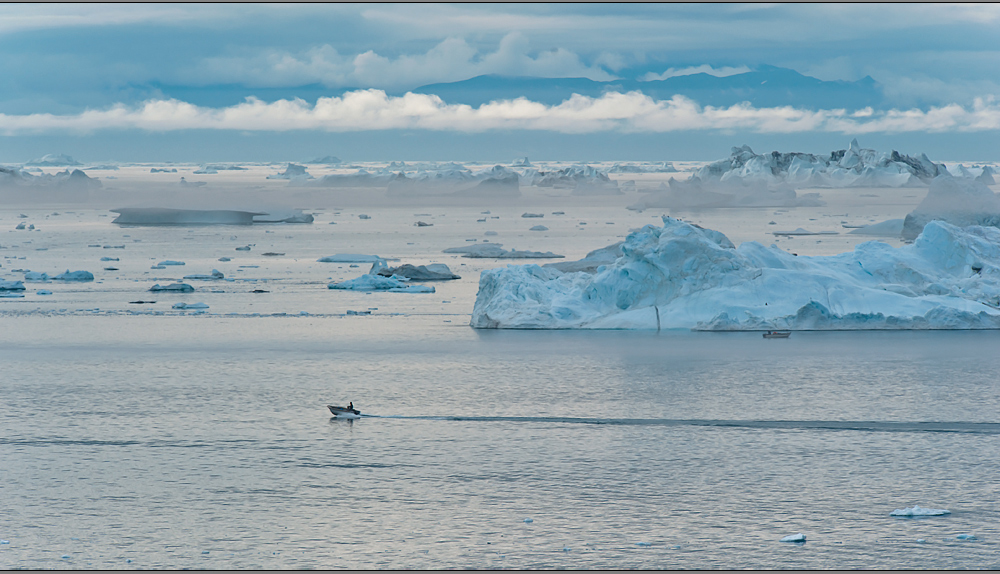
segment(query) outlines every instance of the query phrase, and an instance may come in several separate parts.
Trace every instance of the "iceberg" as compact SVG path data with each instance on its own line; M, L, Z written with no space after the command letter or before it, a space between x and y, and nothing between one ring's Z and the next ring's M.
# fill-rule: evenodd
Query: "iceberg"
M914 244L896 247L874 240L857 245L854 251L831 256L799 257L775 247L749 241L737 248L721 233L665 216L662 227L649 225L630 234L621 246L622 257L594 272L564 272L552 266L516 265L482 271L470 325L477 328L571 329L820 330L851 329L1000 329L1000 229L976 226L962 228L940 221L929 222Z
M323 157L307 161L302 163L312 164L333 165L337 165L342 163L341 159L335 156L328 155Z
M937 516L951 514L950 510L923 508L916 505L911 508L897 509L891 512L889 516L906 517Z
M0 291L24 291L25 289L22 281L0 280Z
M24 275L24 280L31 282L47 282L50 278L47 273L41 272L27 271Z
M617 195L621 193L616 182L611 180L606 173L588 165L575 165L560 170L544 172L533 169L525 170L520 184L539 187L572 188L571 195Z
M510 165L512 167L532 167L532 165L527 157L520 157L512 161Z
M185 262L181 261L169 260L165 260L158 263L157 265L162 266L184 266Z
M784 183L753 180L728 179L715 182L708 182L693 176L690 180L680 181L671 178L666 186L661 184L660 188L642 196L637 203L630 205L628 209L640 212L649 208L684 209L734 207L811 207L824 205L817 193L798 194L793 188Z
M806 543L806 536L801 533L791 534L780 539L780 542L799 543Z
M155 167L150 169L150 173L177 173L177 169L175 168L155 168Z
M798 152L774 152L764 155L755 154L749 146L733 147L729 158L718 160L699 169L691 178L706 182L724 182L732 180L742 182L781 183L809 187L907 187L922 186L937 176L949 173L945 165L932 163L925 154L915 157L901 154L896 151L884 152L862 148L854 138L847 149L835 151L828 155L820 155Z
M307 172L305 166L292 163L289 163L283 173L267 176L266 179L304 180L310 180L315 178Z
M414 293L435 293L435 288L421 285L411 285L407 283L407 279L395 276L387 277L376 274L366 274L351 280L329 283L328 289L337 289L363 291L380 291Z
M72 282L88 282L94 280L94 275L87 271L70 271L68 270L52 278L53 280Z
M891 219L878 223L872 224L857 228L852 229L848 234L855 235L882 237L889 237L900 238L904 225L904 219Z
M63 154L47 154L41 158L34 159L24 164L27 166L51 166L55 167L78 166L82 164L71 157Z
M380 268L380 262L376 262L372 269L379 275L388 277L395 276L404 278L413 281L431 281L460 279L461 277L451 272L447 265L443 264L434 264L415 266L410 264L406 264L391 268L385 267Z
M293 210L272 210L262 214L253 215L253 223L284 223L307 224L315 222L313 214L303 213L301 210L295 209Z
M932 220L942 220L958 226L980 225L985 226L1000 227L1000 196L992 192L987 185L977 180L961 179L948 175L936 177L930 184L927 195L917 207L905 217L901 234L902 239L911 241L916 238L927 223Z

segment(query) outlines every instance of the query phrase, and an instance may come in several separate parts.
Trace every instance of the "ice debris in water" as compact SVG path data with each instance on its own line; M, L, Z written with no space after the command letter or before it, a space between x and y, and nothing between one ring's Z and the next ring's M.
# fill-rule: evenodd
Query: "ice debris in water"
M651 543L647 542L638 542L634 544L639 547L650 547L651 545Z
M528 230L533 231L547 231L550 229L549 228L543 225L537 225L532 227Z
M43 290L45 289L36 291L36 294L39 295L52 295L52 292L48 290Z
M160 262L156 265L167 266L181 266L185 265L185 262L181 261L167 260L165 260Z
M513 249L509 250L502 249L501 244L493 243L488 243L484 244L445 249L442 253L459 253L468 258L524 259L547 258L562 258L565 256L555 254L551 252L521 251Z
M25 288L22 281L0 280L0 291L21 291L25 290Z
M181 302L173 305L172 306L173 309L207 309L210 307L206 304L201 302L195 303L187 303Z
M533 523L533 519L531 518L525 518L523 522L528 524Z
M797 257L778 248L747 241L737 248L723 234L665 216L662 228L650 225L630 234L621 246L622 256L594 273L565 273L557 269L532 265L515 265L483 271L470 325L477 328L594 329L636 329L681 328L707 330L817 329L1000 329L1000 228L975 226L961 228L939 221L929 222L915 243L897 248L875 240L857 245L854 251L832 256Z
M908 517L929 516L940 516L950 514L950 510L923 508L916 505L911 508L897 509L891 512L890 516Z
M961 540L977 540L977 537L973 535L969 534L961 534L956 536L956 539Z
M182 278L188 280L219 280L224 279L224 274L216 269L212 269L211 274L197 274L187 275Z
M802 543L806 542L806 536L801 533L791 534L780 539L781 542Z

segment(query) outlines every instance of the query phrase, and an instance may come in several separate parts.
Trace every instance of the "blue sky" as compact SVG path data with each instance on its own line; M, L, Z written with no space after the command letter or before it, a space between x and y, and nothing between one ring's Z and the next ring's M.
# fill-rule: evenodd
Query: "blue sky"
M727 155L729 146L744 144L773 149L827 152L858 136L866 147L891 147L911 153L925 151L940 159L1000 160L1000 7L993 5L732 5L510 4L496 5L268 5L194 4L172 5L2 5L0 10L0 162L21 162L45 153L70 153L86 160L159 161L267 161L332 154L352 160L425 159L505 160L528 152L540 159L710 159ZM884 97L876 109L809 105L753 107L735 100L711 106L689 98L648 97L640 82L703 73L724 77L774 65L829 82L874 78ZM485 74L639 82L637 91L546 104L528 99L471 105L408 92L429 84L457 82Z

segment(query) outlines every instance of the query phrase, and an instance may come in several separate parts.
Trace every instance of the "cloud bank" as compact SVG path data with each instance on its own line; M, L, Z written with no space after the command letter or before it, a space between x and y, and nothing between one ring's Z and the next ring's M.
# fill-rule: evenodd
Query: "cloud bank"
M496 130L540 130L564 133L635 132L656 133L689 130L746 130L761 133L835 132L849 134L922 132L932 133L1000 130L1000 105L993 98L976 99L970 108L955 104L921 110L806 110L790 107L756 108L747 103L724 107L700 106L697 102L679 95L667 100L655 100L640 92L608 93L598 98L575 95L559 104L550 106L522 98L491 102L477 107L461 104L448 104L436 95L408 93L397 98L377 89L350 91L339 97L319 98L314 106L301 99L266 102L251 97L241 104L220 108L202 107L178 100L151 100L136 106L118 104L102 110L90 110L74 115L35 114L17 115L0 114L0 134L9 135L50 132L89 132L112 129L135 129L157 132L199 129L253 131L277 131L314 130L332 132L349 132L409 129L472 133Z

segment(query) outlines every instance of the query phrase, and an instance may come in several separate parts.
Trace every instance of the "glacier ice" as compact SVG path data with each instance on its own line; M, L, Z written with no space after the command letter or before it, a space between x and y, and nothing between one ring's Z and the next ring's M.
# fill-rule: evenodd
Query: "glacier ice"
M470 325L479 328L562 329L697 329L701 330L830 329L1000 329L1000 229L976 226L961 228L939 221L931 221L913 244L895 248L874 240L857 245L854 251L831 256L801 257L751 241L736 247L721 233L665 216L662 227L650 225L631 233L621 246L621 258L593 272L564 272L552 266L516 265L482 271Z
M916 505L911 508L897 509L891 512L889 516L906 517L937 516L951 514L950 510L940 509L923 508Z
M460 279L461 277L451 272L447 265L443 264L432 264L415 266L411 264L405 264L397 267L390 268L382 266L378 268L373 266L373 271L380 275L388 277L395 276L404 278L415 281L426 281L449 280ZM379 261L374 264L379 267Z

